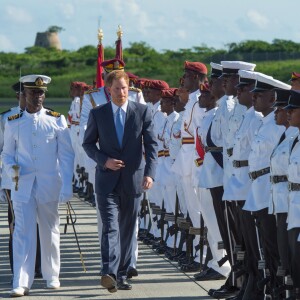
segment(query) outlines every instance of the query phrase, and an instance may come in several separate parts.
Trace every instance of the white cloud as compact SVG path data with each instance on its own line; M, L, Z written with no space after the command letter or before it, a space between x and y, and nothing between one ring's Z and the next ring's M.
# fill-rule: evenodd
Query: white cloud
M60 3L59 6L60 10L62 14L65 18L65 19L69 20L70 19L74 16L75 12L75 10L74 6L70 3Z
M16 50L13 44L9 39L8 37L2 34L0 34L0 47L1 51L7 52L11 52L16 51Z
M24 24L25 23L31 23L32 21L32 17L25 9L19 8L15 6L7 5L5 8L6 13L5 14L6 18L10 20L11 21Z
M247 13L247 17L248 17L250 22L258 27L262 29L266 28L269 23L269 19L267 18L263 15L256 11L251 9Z

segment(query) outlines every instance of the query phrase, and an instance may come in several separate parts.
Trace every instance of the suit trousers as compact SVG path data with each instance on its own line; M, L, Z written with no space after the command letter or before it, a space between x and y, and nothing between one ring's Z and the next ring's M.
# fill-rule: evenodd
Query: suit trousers
M101 247L102 265L102 274L107 274L114 275L117 279L126 276L127 270L131 262L133 242L135 238L136 223L141 200L142 200L142 195L127 195L122 192L122 189L119 184L109 195L97 194L98 207L101 215L103 228L102 229Z
M13 284L13 288L20 287L26 287L30 289L34 279L34 275L37 243L37 228L36 223L38 222L39 226L41 253L41 264L43 279L47 280L58 279L60 270L60 241L59 224L58 201L53 202L41 203L36 192L36 184L33 185L30 199L28 203L17 202L13 202L15 215L15 228L13 236L13 249L18 249L13 251L14 273Z

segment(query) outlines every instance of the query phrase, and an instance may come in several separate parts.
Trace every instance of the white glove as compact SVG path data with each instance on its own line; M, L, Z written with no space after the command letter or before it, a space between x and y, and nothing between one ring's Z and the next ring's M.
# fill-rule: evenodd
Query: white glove
M59 196L59 203L66 203L71 200L73 195L71 194L67 194L61 193Z
M0 202L4 203L7 202L7 199L5 191L2 189L0 189Z

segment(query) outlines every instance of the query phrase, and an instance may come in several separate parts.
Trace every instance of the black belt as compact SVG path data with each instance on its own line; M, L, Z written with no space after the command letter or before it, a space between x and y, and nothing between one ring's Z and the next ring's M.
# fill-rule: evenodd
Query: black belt
M271 183L275 184L278 183L283 182L287 182L288 180L288 179L286 175L273 175L275 176L270 176L270 179Z
M228 156L231 157L233 154L233 148L228 148L226 151Z
M248 161L249 160L233 160L233 167L237 168L249 166Z
M300 191L300 183L298 183L288 182L288 187L289 191Z
M254 180L261 176L265 175L266 174L270 173L270 167L269 167L256 171L250 172L249 175L250 179Z
M205 152L222 152L223 151L223 147L210 147L206 146L205 148Z

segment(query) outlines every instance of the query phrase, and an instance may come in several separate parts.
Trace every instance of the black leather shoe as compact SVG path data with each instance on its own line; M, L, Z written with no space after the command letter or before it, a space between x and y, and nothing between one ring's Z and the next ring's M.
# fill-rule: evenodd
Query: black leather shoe
M182 270L180 271L187 272L195 272L200 271L201 266L200 263L194 262L190 263L192 264L182 265L181 265L180 269Z
M211 268L208 269L194 276L196 281L201 281L218 280L223 280L227 278L221 274L213 269Z
M129 279L133 277L137 277L138 276L138 272L135 268L131 267L130 267L127 272L127 278Z
M228 298L236 296L239 292L239 290L238 288L233 286L228 286L230 287L225 286L224 288L220 290L216 290L212 295L213 298L219 299Z
M116 280L115 280L113 275L106 274L101 277L101 285L108 290L108 292L112 293L117 292L117 284Z
M117 288L120 290L131 290L132 288L132 286L128 283L126 279L118 279L117 284Z

